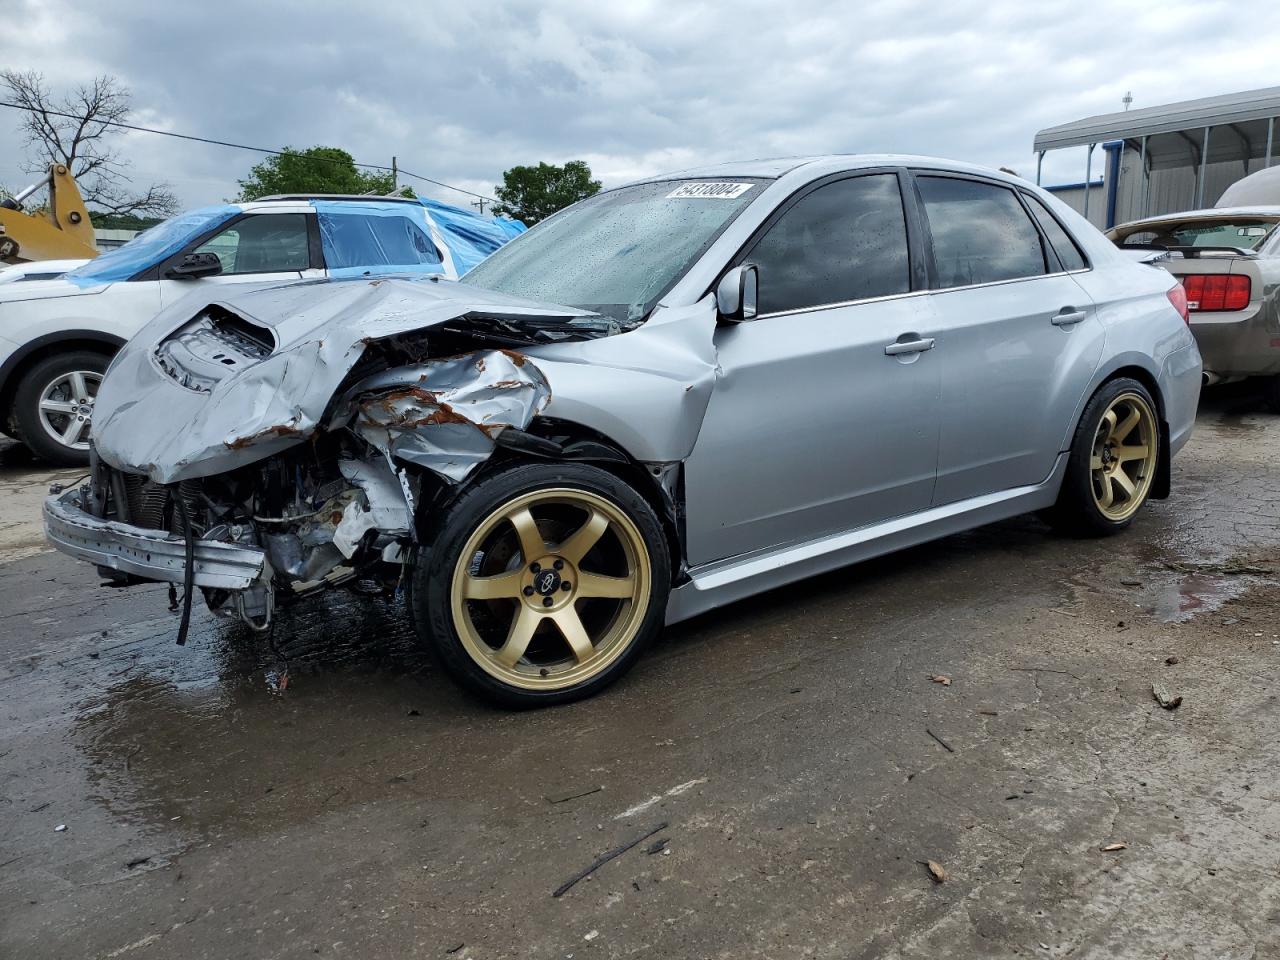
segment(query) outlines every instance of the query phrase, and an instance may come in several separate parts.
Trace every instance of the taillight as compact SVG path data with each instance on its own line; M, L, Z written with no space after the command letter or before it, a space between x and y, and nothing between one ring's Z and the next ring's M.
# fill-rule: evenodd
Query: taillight
M1192 312L1221 311L1234 311L1246 309L1251 299L1251 278L1247 275L1222 274L1198 275L1182 275L1181 280L1186 292L1188 310Z
M1186 291L1181 283L1177 283L1167 291L1167 297L1184 321L1189 324L1188 297Z

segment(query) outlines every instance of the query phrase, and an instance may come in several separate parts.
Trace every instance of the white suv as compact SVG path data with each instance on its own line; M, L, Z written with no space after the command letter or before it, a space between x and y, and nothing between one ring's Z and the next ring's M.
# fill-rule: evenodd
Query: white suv
M35 454L55 463L73 465L88 463L89 431L96 389L113 354L156 313L194 290L212 284L384 274L437 274L453 280L524 228L517 222L482 216L430 200L371 197L281 196L199 209L173 218L57 279L9 284L0 287L0 430L24 442Z

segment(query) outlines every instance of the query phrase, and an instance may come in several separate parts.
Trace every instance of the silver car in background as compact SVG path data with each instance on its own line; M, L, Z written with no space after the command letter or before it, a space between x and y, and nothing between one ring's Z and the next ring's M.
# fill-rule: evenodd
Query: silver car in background
M1262 378L1263 395L1272 409L1280 413L1280 229L1280 206L1252 206L1217 208L1157 216L1116 226L1107 234L1124 252L1152 252L1147 261L1166 270L1181 281L1187 294L1191 328L1202 353L1205 383L1211 384L1253 377Z
M1132 262L1069 208L1020 179L968 165L904 156L845 156L736 163L670 175L606 191L562 211L500 250L458 282L372 278L218 290L165 311L118 353L98 393L91 482L45 501L46 532L56 546L122 583L146 580L183 584L186 608L196 587L212 610L265 631L276 608L338 586L405 599L419 635L458 681L491 700L517 707L563 702L596 692L623 674L661 627L745 597L900 548L1033 510L1075 533L1120 532L1149 498L1169 495L1171 459L1192 432L1202 369L1176 283L1164 273Z

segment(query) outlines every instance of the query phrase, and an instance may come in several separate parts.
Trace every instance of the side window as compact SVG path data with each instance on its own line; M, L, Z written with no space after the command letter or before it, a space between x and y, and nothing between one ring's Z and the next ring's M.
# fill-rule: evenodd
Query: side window
M746 258L759 267L759 312L768 313L903 293L911 290L905 218L896 174L876 174L837 181L818 188L796 202L767 231Z
M244 217L202 244L193 251L199 253L215 253L221 262L223 275L307 270L310 266L306 214L292 213L288 214L257 214Z
M359 213L321 212L318 217L326 263L330 269L432 266L442 263L441 255L424 229L407 216L383 216Z
M1087 263L1077 244L1043 203L1035 195L1023 194L1064 269L1070 271L1086 268Z
M1012 191L1004 187L975 181L922 175L917 181L932 236L938 289L1036 276L1046 273L1045 256L1039 233Z

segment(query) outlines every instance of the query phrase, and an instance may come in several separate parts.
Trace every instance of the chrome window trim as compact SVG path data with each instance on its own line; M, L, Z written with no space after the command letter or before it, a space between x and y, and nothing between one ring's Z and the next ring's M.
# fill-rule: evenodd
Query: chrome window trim
M1027 277L1021 277L960 286L931 289L924 289L872 298L826 303L782 311L758 314L757 320L828 310L851 306L911 298L925 295L942 294L958 291L978 289L1057 277L1068 276L1092 272L1092 267L1068 271L1059 271Z

